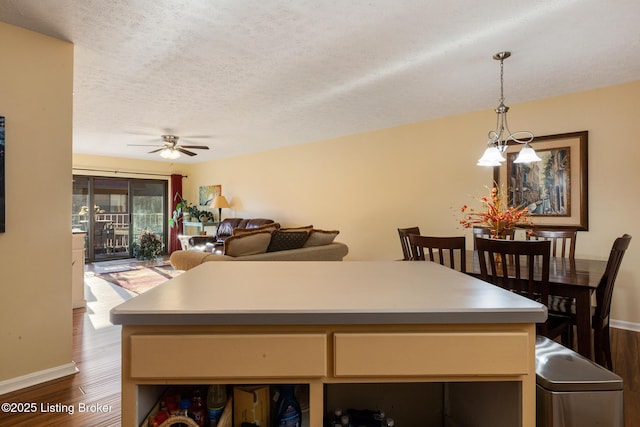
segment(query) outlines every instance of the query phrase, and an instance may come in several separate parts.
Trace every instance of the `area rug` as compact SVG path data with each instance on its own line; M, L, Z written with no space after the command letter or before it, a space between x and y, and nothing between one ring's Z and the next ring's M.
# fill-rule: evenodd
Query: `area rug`
M96 274L96 276L137 294L141 294L166 281L183 273L181 270L176 270L170 265L153 266L145 267L124 271L100 274Z

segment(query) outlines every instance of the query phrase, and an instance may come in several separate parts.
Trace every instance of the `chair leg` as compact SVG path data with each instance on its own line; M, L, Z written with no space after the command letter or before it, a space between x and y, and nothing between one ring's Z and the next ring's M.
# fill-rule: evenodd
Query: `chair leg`
M566 347L570 349L573 349L573 325L571 324L562 332L561 337L561 343Z
M605 365L604 361L602 343L601 329L594 329L593 334L594 340L593 345L594 343L593 349L595 362L603 367Z
M609 370L613 371L613 366L611 350L610 337L610 329L608 324L603 331L602 342L602 347L607 364Z

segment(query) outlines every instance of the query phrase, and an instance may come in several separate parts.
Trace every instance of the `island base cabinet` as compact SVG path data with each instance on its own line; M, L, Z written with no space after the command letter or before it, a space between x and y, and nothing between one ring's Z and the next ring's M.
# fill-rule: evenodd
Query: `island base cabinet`
M430 425L452 427L464 425L503 427L535 427L535 324L457 324L453 325L346 325L218 326L198 325L146 326L124 325L122 344L122 425L140 425L167 386L181 384L271 385L288 384L302 385L309 399L303 427L323 427L325 416L340 408L382 410L395 419L398 426Z

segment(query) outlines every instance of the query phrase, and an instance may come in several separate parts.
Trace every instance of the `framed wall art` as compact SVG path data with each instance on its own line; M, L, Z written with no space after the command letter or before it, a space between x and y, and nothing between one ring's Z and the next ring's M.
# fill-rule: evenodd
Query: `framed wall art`
M205 186L199 186L199 206L211 206L212 202L216 195L221 195L221 185L209 185Z
M494 168L494 181L507 191L509 207L528 207L531 214L531 220L536 225L547 227L576 227L580 230L588 231L588 131L536 137L530 144L543 161L526 164L515 164L514 161L522 145L511 142L504 154L506 161L499 167Z
M0 232L5 232L5 224L6 220L5 213L5 208L6 204L5 199L6 195L5 190L5 117L0 115Z

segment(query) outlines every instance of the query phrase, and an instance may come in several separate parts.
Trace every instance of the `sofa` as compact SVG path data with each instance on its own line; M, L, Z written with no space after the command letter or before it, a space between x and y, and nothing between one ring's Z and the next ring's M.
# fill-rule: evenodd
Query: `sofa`
M256 229L265 225L276 223L271 219L257 218L253 219L233 218L225 218L217 227L215 236L193 236L188 240L191 247L203 246L209 244L213 244L213 246L222 246L227 238L232 236L235 229ZM209 246L209 252L211 252L211 247Z
M170 257L170 262L173 267L179 270L188 270L204 262L221 261L341 261L348 253L348 245L333 241L340 231L315 229L312 225L292 228L284 228L274 221L265 219L247 220L232 217L221 222L215 236L194 236L192 244L201 245L206 242L205 250L181 250L173 252Z

